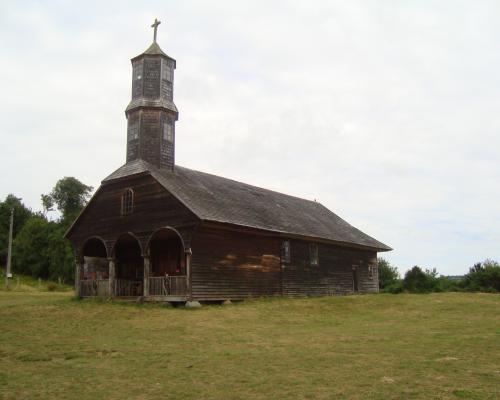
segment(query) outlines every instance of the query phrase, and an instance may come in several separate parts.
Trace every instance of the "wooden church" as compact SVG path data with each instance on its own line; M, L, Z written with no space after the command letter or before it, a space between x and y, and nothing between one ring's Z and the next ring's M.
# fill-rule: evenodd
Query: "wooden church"
M390 251L389 247L352 226L321 204L180 166L175 164L175 124L178 118L178 111L173 101L174 72L177 62L163 52L156 41L156 30L160 21L154 21L154 41L146 51L132 59L132 98L125 112L128 121L126 163L106 178L66 234L74 247L76 259L76 295L82 297L99 296L175 302L236 300L257 296L324 296L378 291L377 252Z

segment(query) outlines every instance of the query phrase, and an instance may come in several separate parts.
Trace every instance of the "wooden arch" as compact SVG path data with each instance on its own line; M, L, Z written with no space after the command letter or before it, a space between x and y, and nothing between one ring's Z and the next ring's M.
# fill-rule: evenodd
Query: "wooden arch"
M163 230L171 231L171 232L175 233L178 238L180 239L184 253L189 253L191 249L186 249L184 239L177 229L173 227L169 226L164 226L166 227L161 227L155 230L149 237L146 244L146 249L148 253L149 254L151 242L155 235Z
M110 253L107 244L106 246L106 242L102 237L95 235L85 239L85 240L80 247L78 252L79 256L80 259L83 260L83 258L86 254L85 253L85 248L90 241L97 241L101 243L105 251L105 257L108 258Z

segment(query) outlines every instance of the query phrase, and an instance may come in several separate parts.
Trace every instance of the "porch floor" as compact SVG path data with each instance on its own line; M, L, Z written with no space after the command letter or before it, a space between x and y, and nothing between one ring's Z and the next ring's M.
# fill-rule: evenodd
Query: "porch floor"
M148 302L183 302L188 301L188 296L111 296L113 297L106 297L113 300L133 302L141 301ZM81 296L82 298L87 299L96 298L100 297L101 298L106 296Z

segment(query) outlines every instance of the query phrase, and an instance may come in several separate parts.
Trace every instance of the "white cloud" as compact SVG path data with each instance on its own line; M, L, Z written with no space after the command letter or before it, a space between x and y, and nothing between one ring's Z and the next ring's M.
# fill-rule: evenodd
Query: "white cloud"
M500 158L498 154L500 121L496 116L500 101L499 80L500 55L497 48L499 7L495 1L473 4L466 2L318 1L311 3L298 1L138 2L38 2L23 1L0 4L0 50L4 56L0 68L2 88L1 106L0 197L13 192L38 210L40 193L48 192L59 177L72 175L93 186L125 161L125 108L130 98L130 59L146 48L152 37L148 26L156 16L163 20L158 37L163 49L178 61L174 99L181 112L177 130L177 160L180 164L319 201L361 229L396 248L386 256L403 270L415 264L433 267L444 273L463 273L473 262L489 257L500 259Z

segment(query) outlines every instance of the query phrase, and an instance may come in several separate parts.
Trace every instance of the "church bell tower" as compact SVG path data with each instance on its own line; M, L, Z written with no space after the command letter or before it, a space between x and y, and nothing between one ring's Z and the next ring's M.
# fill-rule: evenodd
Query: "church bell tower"
M154 40L150 47L143 53L131 59L132 65L132 99L125 111L127 119L127 152L126 159L127 163L140 158L159 168L165 168L173 170L175 163L175 123L178 119L178 111L173 101L174 71L176 67L176 61L163 52L156 40L158 26L161 22L156 19L152 26L154 30Z

